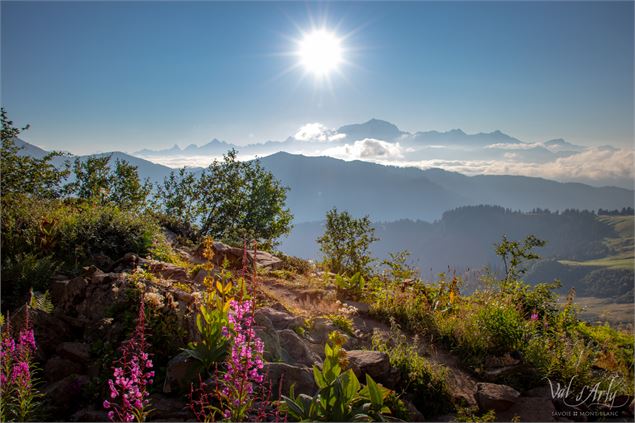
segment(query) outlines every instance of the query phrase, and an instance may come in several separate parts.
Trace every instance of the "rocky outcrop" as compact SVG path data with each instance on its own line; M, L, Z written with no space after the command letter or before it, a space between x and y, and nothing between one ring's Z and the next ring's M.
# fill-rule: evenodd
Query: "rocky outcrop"
M520 393L514 389L508 386L489 383L478 383L477 386L476 399L479 406L482 411L487 411L492 409L496 411L503 411L508 409L517 401L520 396Z
M262 251L257 251L255 255L253 250L249 250L245 253L242 248L234 247L228 245L221 242L213 242L213 249L214 255L211 261L217 266L221 266L226 260L230 269L241 269L243 266L243 257L246 256L247 262L247 266L250 270L253 265L254 259L258 268L265 268L271 270L280 270L284 267L283 261L269 253ZM194 255L199 259L202 259L203 246L201 245Z
M293 331L289 329L284 329L278 332L282 354L283 360L288 363L305 365L306 366L311 366L322 362L321 358L311 350L306 341Z

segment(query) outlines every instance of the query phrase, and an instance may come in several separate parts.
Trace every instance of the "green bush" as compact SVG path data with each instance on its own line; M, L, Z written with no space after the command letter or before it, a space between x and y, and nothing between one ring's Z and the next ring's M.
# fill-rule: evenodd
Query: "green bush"
M49 281L57 270L73 273L80 270L82 266L90 263L94 255L105 255L114 260L129 252L146 255L160 234L160 228L152 219L142 214L109 206L89 205L80 200L52 200L36 199L29 196L16 194L2 197L2 208L1 233L3 301L14 307L22 301L30 288L42 292L48 289Z
M417 351L418 339L408 339L399 329L398 325L393 321L391 328L389 340L385 340L376 333L372 339L373 348L388 354L391 365L400 371L403 383L403 391L409 393L414 405L420 410L424 410L432 416L440 415L452 409L451 396L446 381L446 368L431 363Z
M275 256L282 260L282 269L296 273L296 274L307 275L310 273L313 267L309 261L295 256L290 256L280 252L276 252Z
M501 302L493 302L487 304L478 311L477 318L477 323L481 329L480 334L487 340L489 352L501 355L505 353L518 350L522 344L525 332L524 330L525 322L520 314L514 305Z

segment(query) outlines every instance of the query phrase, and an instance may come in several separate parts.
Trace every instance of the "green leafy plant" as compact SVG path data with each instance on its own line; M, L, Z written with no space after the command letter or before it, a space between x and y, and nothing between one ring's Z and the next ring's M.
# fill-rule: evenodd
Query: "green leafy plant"
M340 275L336 275L335 279L335 283L336 287L343 290L354 291L360 291L364 289L366 285L366 281L359 271L353 275L349 277Z
M341 346L342 340L336 333L332 333L325 347L325 359L321 369L316 364L313 368L314 379L318 389L317 393L313 396L303 394L295 395L292 387L289 396L282 396L282 408L289 416L300 421L385 421L391 419L388 415L391 411L384 402L391 391L378 384L367 374L366 379L366 386L361 384L351 369L343 371L343 365L345 361L345 353Z
M325 316L330 319L334 326L339 329L345 333L352 336L354 332L353 327L353 323L350 317L342 314L333 313Z

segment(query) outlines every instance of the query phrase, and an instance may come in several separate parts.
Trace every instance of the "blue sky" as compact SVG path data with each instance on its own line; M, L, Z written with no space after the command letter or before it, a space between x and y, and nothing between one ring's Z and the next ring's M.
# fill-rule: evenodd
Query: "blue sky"
M15 122L33 125L24 138L43 147L65 149L76 153L165 147L174 144L204 143L215 137L239 144L286 138L307 122L320 122L330 127L376 118L387 119L407 131L461 128L469 133L499 129L530 143L560 137L581 144L633 147L633 3L510 2L430 3L238 3L106 2L48 3L2 2L2 102ZM293 41L311 27L311 20L323 22L342 36L347 63L331 80L331 89L297 70L282 74L298 60L287 53L295 49Z

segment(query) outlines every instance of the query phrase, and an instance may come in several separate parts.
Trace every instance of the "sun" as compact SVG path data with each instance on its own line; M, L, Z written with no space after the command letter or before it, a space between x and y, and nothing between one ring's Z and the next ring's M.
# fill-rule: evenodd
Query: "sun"
M300 62L307 72L312 73L315 77L320 78L326 77L332 72L336 70L342 61L342 48L341 39L337 37L334 33L324 29L316 29L309 33L304 34L302 40L299 41L298 55L300 58Z

